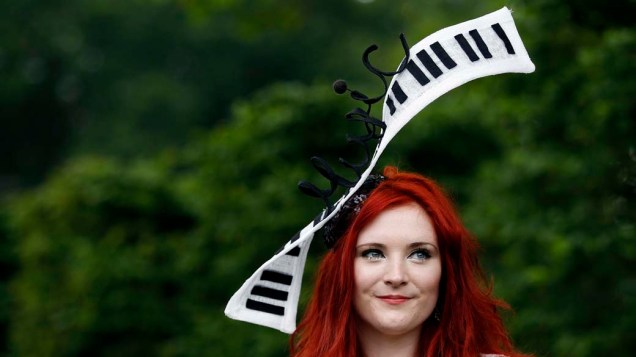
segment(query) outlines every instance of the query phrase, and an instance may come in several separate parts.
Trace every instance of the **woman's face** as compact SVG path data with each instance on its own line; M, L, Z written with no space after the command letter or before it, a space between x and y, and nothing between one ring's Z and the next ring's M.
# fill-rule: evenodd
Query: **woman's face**
M355 287L354 306L360 320L359 333L381 334L395 336L419 331L423 322L430 316L436 306L442 269L436 234L431 221L427 214L419 205L412 203L391 208L384 211L360 231L356 247L356 257L354 263L354 273Z

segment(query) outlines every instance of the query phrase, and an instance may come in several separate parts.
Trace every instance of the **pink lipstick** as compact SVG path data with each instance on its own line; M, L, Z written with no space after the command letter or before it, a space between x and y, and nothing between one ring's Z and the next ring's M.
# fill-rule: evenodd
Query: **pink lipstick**
M393 305L398 305L403 303L409 300L410 298L405 296L399 295L385 295L383 296L378 296L378 298L387 303Z

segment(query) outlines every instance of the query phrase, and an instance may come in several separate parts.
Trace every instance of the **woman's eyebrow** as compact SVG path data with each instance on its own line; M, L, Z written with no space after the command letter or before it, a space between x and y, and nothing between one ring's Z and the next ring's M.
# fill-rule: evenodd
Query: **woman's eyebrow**
M434 244L429 242L417 241L419 242L414 242L410 244L409 243L409 248L414 248L424 246L431 246L438 250L438 247Z
M418 242L414 242L409 244L408 247L410 249L425 246L431 246L437 250L438 250L438 247L434 244L429 242L419 241ZM376 248L385 249L386 245L381 243L377 243L371 242L372 243L367 243L361 244L356 246L356 248Z
M372 243L367 243L361 244L356 246L356 248L368 247L369 248L379 248L383 249L387 246L381 243L376 243L370 242Z

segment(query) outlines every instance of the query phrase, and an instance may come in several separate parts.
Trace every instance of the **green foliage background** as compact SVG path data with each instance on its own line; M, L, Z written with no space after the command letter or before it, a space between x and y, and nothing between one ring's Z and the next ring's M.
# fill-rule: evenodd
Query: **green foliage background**
M430 175L446 186L454 197L466 223L482 243L482 262L494 279L496 294L510 302L516 312L506 318L512 335L520 349L542 356L630 356L636 349L636 139L635 104L636 33L632 17L636 7L632 0L608 2L557 0L513 1L310 1L170 0L111 2L7 0L0 15L0 195L0 352L8 356L125 355L194 356L285 356L287 335L225 318L223 306L243 280L321 209L321 202L302 196L295 186L300 179L322 182L308 161L316 153L334 163L341 154L353 160L358 154L345 144L345 133L360 130L341 119L355 103L330 91L330 81L344 76L352 87L373 93L380 88L358 61L366 45L377 42L381 47L372 59L382 68L393 68L402 56L397 34L404 31L411 44L435 30L508 6L514 10L518 29L538 70L531 75L504 75L474 81L440 98L410 123L389 146L378 167L389 164ZM316 243L310 253L303 302L310 293L311 275L324 248Z

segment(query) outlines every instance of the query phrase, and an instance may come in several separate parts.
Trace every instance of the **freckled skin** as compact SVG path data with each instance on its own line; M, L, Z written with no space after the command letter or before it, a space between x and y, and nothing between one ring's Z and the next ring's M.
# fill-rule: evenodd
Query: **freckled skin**
M436 234L429 217L419 205L412 203L387 209L379 215L360 232L356 246L356 257L354 263L354 276L355 284L354 307L360 319L359 334L361 339L372 336L389 337L393 338L407 335L418 336L422 324L432 313L436 305L442 271Z

